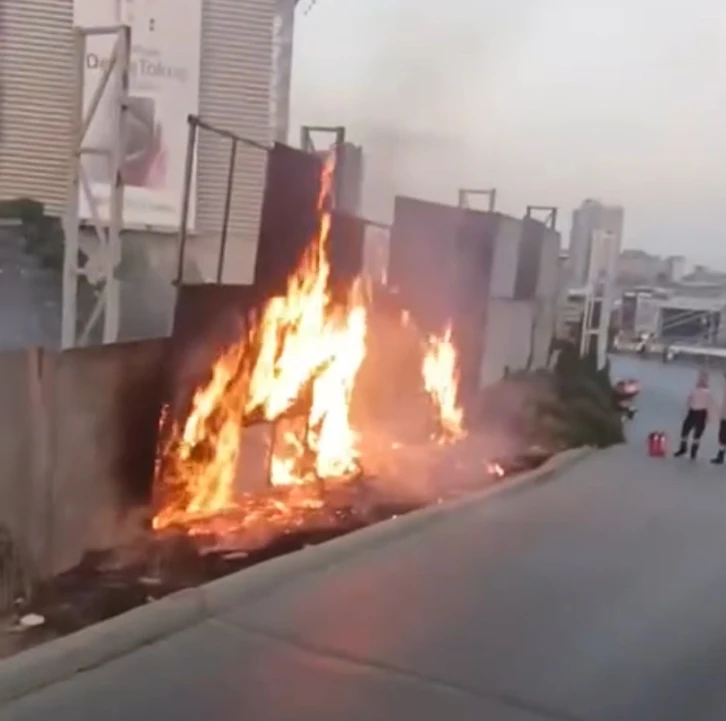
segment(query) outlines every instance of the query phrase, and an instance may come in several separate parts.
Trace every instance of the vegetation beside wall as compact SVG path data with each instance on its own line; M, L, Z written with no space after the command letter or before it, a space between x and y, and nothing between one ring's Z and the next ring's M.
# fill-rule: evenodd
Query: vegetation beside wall
M573 343L565 343L561 346L551 379L552 394L547 400L537 405L536 423L545 428L552 439L567 447L575 447L587 445L604 448L624 441L623 419L616 403L609 365L598 371L595 359L589 355L581 359Z
M55 270L62 269L64 235L60 219L46 215L44 206L41 202L28 198L19 198L7 201L0 201L0 220L18 221L25 243L25 249L28 254L36 258L41 266Z
M598 372L594 358L579 358L575 344L564 342L557 345L558 357L553 369L511 373L499 383L485 390L480 397L473 422L484 427L500 429L507 437L523 447L538 446L554 451L583 446L606 447L622 442L624 438L622 418L615 401L608 367Z

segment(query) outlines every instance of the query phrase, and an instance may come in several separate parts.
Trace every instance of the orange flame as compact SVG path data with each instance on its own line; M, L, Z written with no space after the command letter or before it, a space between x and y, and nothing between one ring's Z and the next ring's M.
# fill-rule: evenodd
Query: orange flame
M293 485L318 479L343 478L358 472L357 436L350 424L349 409L354 383L366 352L367 314L359 284L354 284L344 306L333 304L328 290L330 273L327 249L331 225L330 202L335 159L332 154L324 165L318 202L319 230L288 282L287 295L270 300L247 336L216 361L210 382L195 394L190 412L182 427L173 430L159 462L156 481L165 495L153 524L156 529L175 524L187 524L236 507L239 495L234 485L240 461L240 438L244 422L263 421L276 422L282 430L270 453L270 482L274 485Z
M452 332L450 324L442 336L430 336L422 367L424 386L431 399L436 411L440 431L439 438L440 442L449 442L459 440L464 437L463 412L457 400L459 385L459 374L457 354L452 339Z

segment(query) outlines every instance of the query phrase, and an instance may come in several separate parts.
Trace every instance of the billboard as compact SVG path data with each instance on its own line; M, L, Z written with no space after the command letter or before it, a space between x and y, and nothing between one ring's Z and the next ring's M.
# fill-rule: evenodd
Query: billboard
M74 25L81 27L96 27L123 24L131 26L132 45L130 59L129 106L122 170L125 185L124 202L124 227L176 228L180 223L187 139L187 115L199 113L199 83L202 0L74 0ZM84 77L84 104L88 107L113 50L115 37L111 35L87 35ZM110 191L110 162L107 156L96 154L83 154L83 169L102 220L108 219ZM110 82L85 136L84 147L107 147L111 141L113 98ZM189 217L190 227L194 227L196 178L192 178ZM91 207L82 189L80 199L80 217L91 219Z

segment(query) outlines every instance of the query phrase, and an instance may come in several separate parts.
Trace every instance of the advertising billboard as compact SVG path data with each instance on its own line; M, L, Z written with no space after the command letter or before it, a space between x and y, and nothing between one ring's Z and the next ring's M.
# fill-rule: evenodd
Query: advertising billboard
M122 170L124 182L124 227L176 228L180 224L187 139L187 115L199 113L199 82L202 0L74 0L74 25L81 27L97 27L123 24L131 27L132 46L130 59L129 104ZM84 103L88 107L113 51L115 35L91 35L87 37L84 78ZM86 153L82 159L84 173L88 181L102 221L108 218L110 191L110 159L103 155ZM109 83L84 139L84 147L103 148L110 145L113 113L113 93ZM189 226L194 228L196 183L193 177L190 199ZM86 220L92 217L90 204L81 189L80 216Z

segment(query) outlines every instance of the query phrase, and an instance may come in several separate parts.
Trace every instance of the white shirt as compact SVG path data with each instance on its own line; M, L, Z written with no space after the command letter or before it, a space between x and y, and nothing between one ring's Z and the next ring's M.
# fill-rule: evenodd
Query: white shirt
M689 409L696 411L710 410L713 404L713 400L711 392L709 388L695 387L689 395Z

